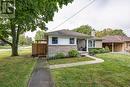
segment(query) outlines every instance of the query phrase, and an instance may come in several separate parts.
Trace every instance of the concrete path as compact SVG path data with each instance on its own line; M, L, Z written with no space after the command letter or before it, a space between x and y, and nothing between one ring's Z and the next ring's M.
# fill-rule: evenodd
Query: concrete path
M91 64L95 64L104 62L104 60L91 56L87 55L84 56L88 57L93 59L95 60L81 62L72 63L64 64L51 65L49 66L51 70L52 69L61 68L70 67L82 65Z
M54 84L51 78L50 70L49 69L46 61L42 59L39 59L38 58L36 67L33 72L32 77L29 82L28 87L55 87L53 86Z

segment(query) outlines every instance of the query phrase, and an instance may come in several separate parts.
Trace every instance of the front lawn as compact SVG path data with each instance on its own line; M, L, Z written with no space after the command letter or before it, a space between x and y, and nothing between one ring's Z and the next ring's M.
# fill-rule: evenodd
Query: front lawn
M0 49L11 49L11 46L7 45L5 46L0 46Z
M111 54L107 53L109 54L99 54L96 56L105 60L105 62L103 63L91 65L86 65L75 67L66 68L56 69L51 70L53 78L56 84L56 87L129 87L130 85L130 56L128 55L115 54Z
M32 71L36 63L36 60L35 60L28 56L32 55L29 53L31 53L31 49L23 49L25 50L20 50L20 54L23 56L11 57L10 58L10 53L9 51L1 52L0 53L0 87L27 87L27 84L30 77Z
M85 57L80 57L82 58L73 57L75 58L68 58L58 59L50 60L48 61L50 65L59 64L73 63L77 62L88 61L93 60L93 59Z

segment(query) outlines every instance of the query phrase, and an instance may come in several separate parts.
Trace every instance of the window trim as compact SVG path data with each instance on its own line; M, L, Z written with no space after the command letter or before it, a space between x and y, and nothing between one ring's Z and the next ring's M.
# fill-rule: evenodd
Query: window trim
M95 40L88 40L88 48L95 48L96 46L96 41ZM89 42L91 41L91 43Z
M53 44L58 44L58 37L54 37L52 37L52 45ZM55 41L53 41L54 38L55 38Z
M75 38L69 38L69 44L76 44L75 43ZM71 41L72 40L74 41ZM73 43L71 43L71 42L72 42Z

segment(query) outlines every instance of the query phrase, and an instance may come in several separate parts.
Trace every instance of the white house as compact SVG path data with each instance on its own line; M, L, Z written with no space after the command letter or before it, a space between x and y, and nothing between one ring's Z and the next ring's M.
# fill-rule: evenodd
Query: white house
M95 34L96 33L92 32L92 36L90 36L80 33L69 30L57 30L59 31L49 32L45 35L48 37L48 56L51 57L58 53L62 52L63 53L66 55L67 55L68 51L72 50L70 49L75 49L79 51L83 51L88 52L89 50L89 48L102 48L102 40L101 38L97 38L96 39Z

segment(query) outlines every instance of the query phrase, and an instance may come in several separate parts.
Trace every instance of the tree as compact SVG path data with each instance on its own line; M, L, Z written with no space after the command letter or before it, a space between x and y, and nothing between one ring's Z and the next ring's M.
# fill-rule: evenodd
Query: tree
M32 38L27 36L26 39L26 45L31 45L33 43Z
M27 31L32 31L36 30L37 26L38 27L42 29L46 29L45 24L48 23L48 22L53 20L54 13L58 11L59 8L62 8L63 5L67 5L67 4L72 2L74 0L16 0L15 3L15 18L6 18L6 19L4 18L0 19L0 39L8 44L12 47L12 56L18 56L18 47L19 39L19 35ZM12 42L9 42L7 39L8 37L12 37Z
M19 44L23 46L24 45L26 44L26 40L25 35L21 34L23 35L20 35L19 40Z
M32 43L32 38L24 35L25 34L21 34L19 38L19 44L23 46L24 45L31 45Z
M74 31L85 34L90 35L91 35L91 31L93 30L91 26L87 25L83 25L79 27L74 29Z
M41 30L37 31L35 36L35 40L43 40L44 39L44 35L45 31L39 31Z
M124 31L120 29L116 29L114 30L110 28L106 28L108 29L105 29L101 31L97 31L96 34L97 37L102 37L110 35L127 35L123 32Z

